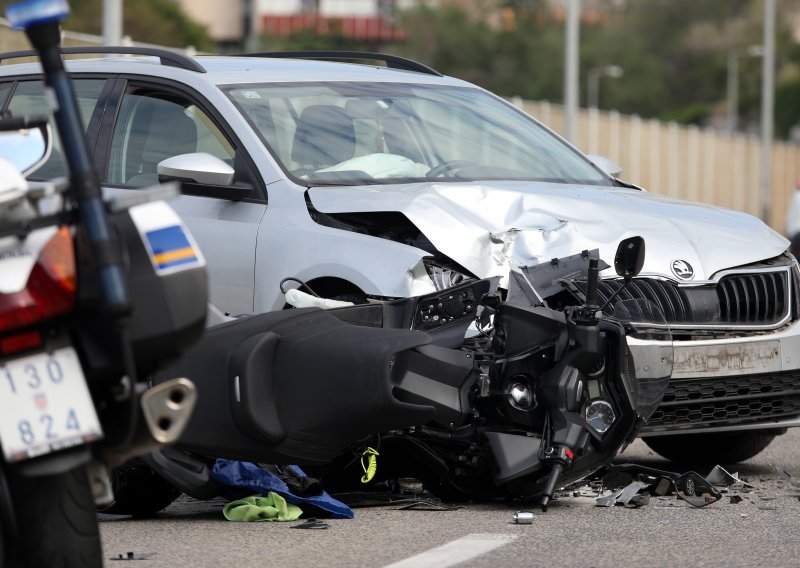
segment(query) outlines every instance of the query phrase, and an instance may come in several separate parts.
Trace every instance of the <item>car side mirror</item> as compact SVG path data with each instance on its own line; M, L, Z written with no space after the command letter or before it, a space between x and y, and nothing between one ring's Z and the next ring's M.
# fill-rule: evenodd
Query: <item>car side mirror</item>
M250 184L234 183L235 172L234 168L222 160L210 154L202 152L196 152L170 157L158 163L157 170L159 182L177 181L182 183L182 192L186 194L221 198L235 200L241 200L252 193L253 188Z
M704 507L719 500L722 496L721 492L705 479L695 472L691 471L679 476L674 482L676 492L679 497L695 507Z
M610 177L616 178L623 172L623 168L618 164L612 160L606 157L594 154L588 154L587 157L593 164Z
M38 128L30 128L0 132L0 155L7 159L24 177L32 173L49 158L51 149L51 139L49 126L45 125Z
M616 252L614 260L614 265L617 275L623 277L626 282L630 280L641 272L645 258L645 242L643 238L639 236L634 236L621 241Z

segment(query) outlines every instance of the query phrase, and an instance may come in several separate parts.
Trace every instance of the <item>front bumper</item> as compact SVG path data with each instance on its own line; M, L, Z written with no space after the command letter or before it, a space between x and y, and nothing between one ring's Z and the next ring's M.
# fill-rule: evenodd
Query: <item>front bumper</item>
M666 393L661 404L642 430L641 436L765 429L777 429L800 426L800 322L795 322L775 331L747 337L691 341L674 341L673 346L673 370Z

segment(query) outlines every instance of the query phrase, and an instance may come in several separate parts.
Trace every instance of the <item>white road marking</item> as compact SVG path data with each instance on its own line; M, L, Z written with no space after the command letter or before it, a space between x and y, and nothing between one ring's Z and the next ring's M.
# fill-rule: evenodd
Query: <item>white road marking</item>
M474 533L386 566L385 568L445 568L459 564L481 555L512 542L518 536L506 534Z

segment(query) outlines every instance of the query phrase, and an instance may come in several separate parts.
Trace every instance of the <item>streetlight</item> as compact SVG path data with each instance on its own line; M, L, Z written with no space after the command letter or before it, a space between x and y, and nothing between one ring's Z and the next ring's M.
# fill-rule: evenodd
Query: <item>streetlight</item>
M590 69L587 75L587 106L590 108L598 108L599 104L599 98L600 80L602 77L617 78L623 77L624 71L619 65L607 65L602 67Z
M578 98L579 54L580 14L581 9L580 0L566 0L565 35L565 58L564 81L564 106L565 110L564 117L564 132L566 139L573 143L576 142Z
M727 75L727 129L730 134L734 134L738 128L738 102L739 80L739 60L741 53L738 48L730 49L728 54ZM744 51L744 55L752 57L761 57L765 54L763 45L750 45Z

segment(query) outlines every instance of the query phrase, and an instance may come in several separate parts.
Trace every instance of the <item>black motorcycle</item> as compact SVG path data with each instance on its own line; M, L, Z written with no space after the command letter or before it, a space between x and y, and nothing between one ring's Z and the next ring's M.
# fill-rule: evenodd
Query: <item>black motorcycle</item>
M516 271L502 299L489 280L476 281L427 296L328 310L305 308L240 317L209 328L203 340L163 375L155 374L154 383L174 374L191 377L199 389L198 405L178 444L142 458L161 480L138 484L134 475L119 474L115 513L150 515L170 502L164 483L202 500L224 492L210 471L216 458L280 465L297 464L321 478L328 490L341 491L360 485L360 457L367 448L379 448L380 467L367 475L373 484L388 478L414 477L442 498L536 497L545 511L557 488L579 480L606 464L630 441L659 404L671 372L672 346L669 330L651 303L626 300L598 307L597 286L601 264L596 251L584 253ZM624 285L642 269L644 241L636 236L621 243L614 263ZM473 338L464 338L471 325Z
M95 506L112 500L108 469L178 438L193 408L196 390L189 379L171 377L150 389L145 379L165 363L177 357L203 334L207 305L207 284L203 257L173 210L160 199L177 192L177 188L146 190L126 200L103 201L88 152L72 87L59 53L59 21L64 15L65 2L33 2L13 4L6 13L13 24L23 28L40 56L53 113L70 172L70 179L30 185L6 162L0 192L0 450L0 566L64 566L87 567L103 565ZM16 131L16 142L5 146L5 155L19 160L15 168L30 172L47 158L52 140L47 117L6 117L0 121L0 130Z

